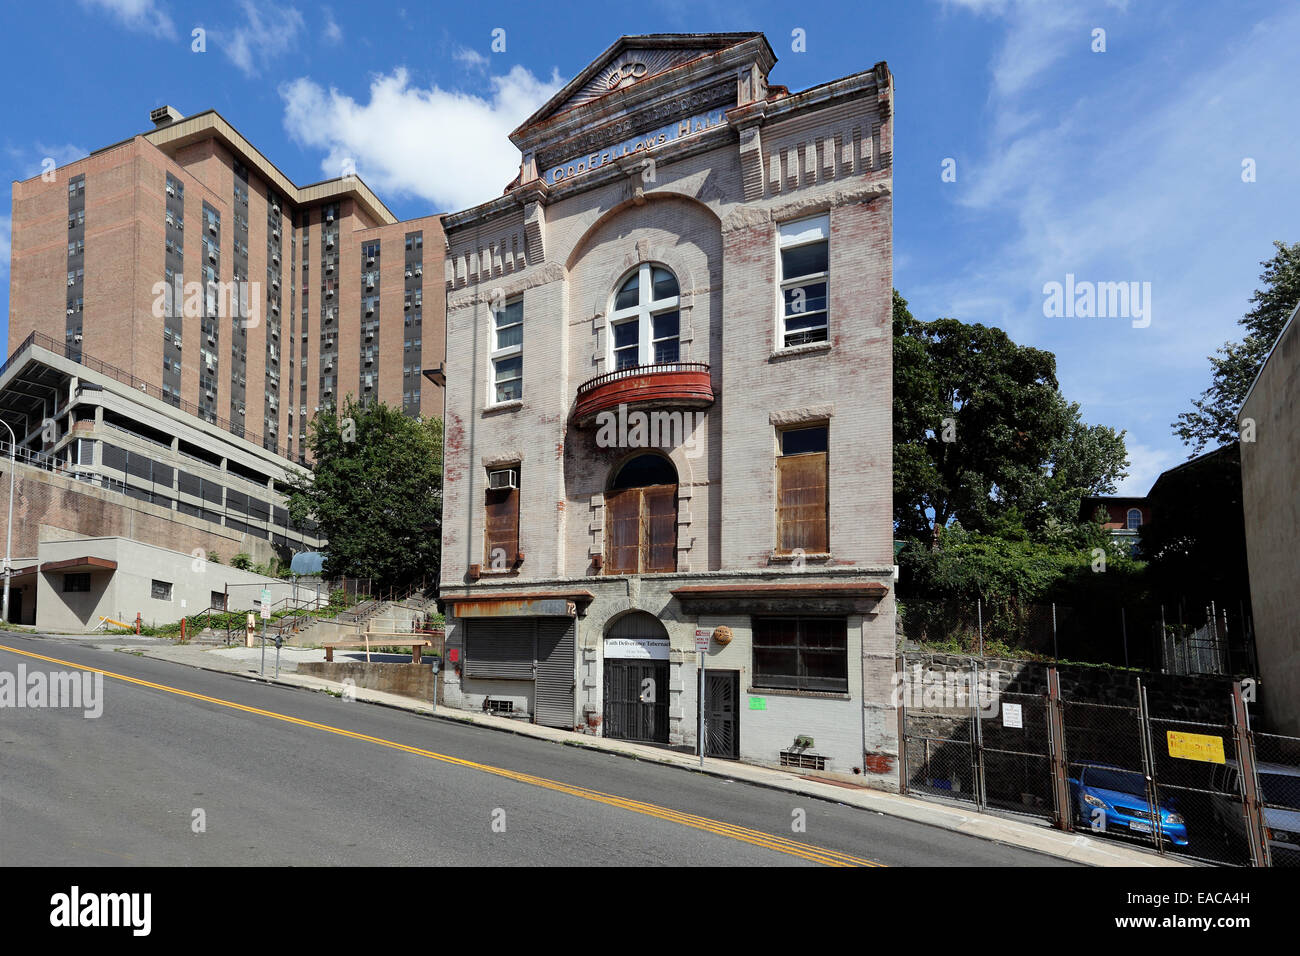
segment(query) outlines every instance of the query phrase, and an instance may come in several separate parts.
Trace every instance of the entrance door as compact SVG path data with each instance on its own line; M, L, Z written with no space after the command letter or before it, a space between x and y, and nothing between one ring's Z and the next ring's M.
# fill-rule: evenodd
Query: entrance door
M705 670L705 756L729 759L739 759L739 670Z
M604 669L604 737L656 743L667 743L669 739L668 698L668 661L625 659L606 659Z

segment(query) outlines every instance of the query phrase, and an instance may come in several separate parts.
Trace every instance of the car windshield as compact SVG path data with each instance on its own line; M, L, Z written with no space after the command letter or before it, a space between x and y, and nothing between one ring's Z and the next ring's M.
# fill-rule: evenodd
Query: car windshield
M1300 810L1300 776L1295 776L1272 773L1260 773L1260 783L1264 802L1271 806Z
M1145 779L1140 773L1107 768L1087 767L1084 772L1083 782L1085 786L1140 796L1145 793Z

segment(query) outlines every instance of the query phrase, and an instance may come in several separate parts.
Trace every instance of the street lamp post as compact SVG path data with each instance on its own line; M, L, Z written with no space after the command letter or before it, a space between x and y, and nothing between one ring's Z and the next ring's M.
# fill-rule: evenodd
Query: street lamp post
M8 430L11 437L11 455L10 488L8 508L6 551L3 569L4 580L3 589L3 609L0 613L0 619L8 623L10 602L10 587L12 571L11 566L11 555L14 485L16 466L16 437L12 429L7 423L0 419L0 423Z

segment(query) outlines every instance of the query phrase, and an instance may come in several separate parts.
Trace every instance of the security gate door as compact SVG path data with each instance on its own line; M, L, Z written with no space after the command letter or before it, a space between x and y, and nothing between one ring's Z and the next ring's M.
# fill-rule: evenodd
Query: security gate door
M706 756L730 759L739 759L739 672L734 670L706 670L705 675L705 752Z
M536 724L571 729L575 726L575 622L570 618L503 618L471 621L467 626L465 652L465 677L470 678L507 679L532 682L534 687L533 717Z
M668 683L669 669L667 661L627 659L606 659L604 669L604 737L666 744L669 739L668 698Z
M535 706L535 721L542 725L570 729L575 725L574 705L575 677L575 625L573 619L539 619L537 623Z

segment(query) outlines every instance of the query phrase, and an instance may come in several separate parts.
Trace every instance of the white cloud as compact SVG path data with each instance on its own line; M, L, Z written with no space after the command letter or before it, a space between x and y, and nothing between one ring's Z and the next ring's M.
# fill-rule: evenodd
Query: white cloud
M343 32L334 18L331 8L325 7L323 11L326 20L325 27L323 32L325 40L329 43L334 44L341 42L343 38Z
M4 151L19 174L17 178L21 180L41 175L48 167L48 161L52 160L55 168L61 167L69 163L87 156L89 151L85 148L73 144L53 145L37 141L30 146L21 148L10 145L5 146Z
M416 195L440 211L460 210L497 197L518 172L519 155L506 136L562 86L557 73L545 82L518 64L506 74L489 78L487 97L433 87L427 89L411 85L405 68L372 79L368 102L361 103L333 88L328 89L303 76L281 88L287 132L298 143L327 151L320 167L327 177L339 176L347 160L354 162L357 174L381 194Z
M240 5L245 15L245 22L228 33L219 30L217 39L228 58L247 76L260 75L262 62L278 57L292 49L299 33L304 27L303 15L294 7L278 7L268 2L254 3L250 0L241 0Z
M487 57L483 54L470 48L464 47L460 47L454 51L453 58L467 67L479 70L486 70L489 62Z
M164 38L172 38L176 36L175 27L169 15L157 6L154 0L82 0L83 5L91 9L97 9L107 12L129 29L147 33Z
M1295 240L1300 207L1291 172L1300 149L1300 127L1277 121L1291 108L1288 50L1300 26L1300 12L1292 6L1203 47L1167 43L1168 22L1120 14L1114 5L1086 4L1074 18L1067 58L1059 46L1064 14L1016 0L950 0L949 5L1005 17L1006 40L989 61L993 77L984 137L961 167L959 184L949 193L969 253L905 292L919 316L944 314L1003 326L1016 341L1055 351L1063 392L1082 401L1085 419L1128 429L1135 467L1124 488L1143 494L1156 474L1186 457L1169 424L1209 382L1208 356L1223 340L1239 335L1235 320L1244 312L1272 239ZM1133 329L1127 319L1046 319L1042 313L1044 281L1064 281L1067 272L1084 281L1151 281L1153 307L1151 328ZM1108 26L1109 53L1091 54L1088 39L1094 23ZM1253 157L1269 174L1248 185L1240 178L1242 157ZM1014 59L1040 42L1046 53L1018 65Z
M1181 456L1172 450L1156 448L1139 442L1132 441L1130 436L1126 444L1126 448L1130 462L1127 477L1117 484L1117 495L1139 497L1146 495L1157 477L1165 471L1186 460L1186 455Z

